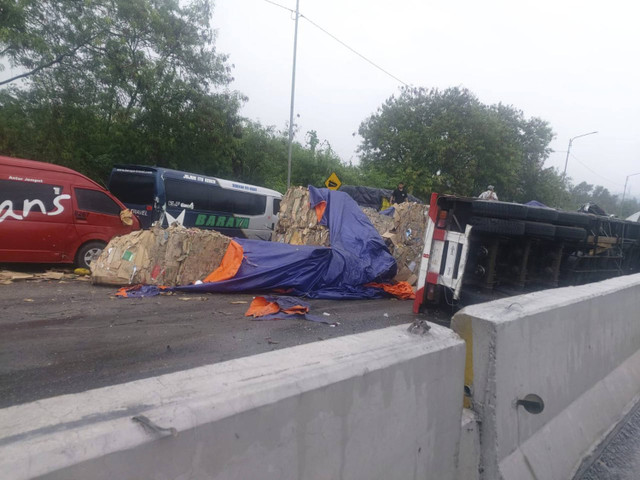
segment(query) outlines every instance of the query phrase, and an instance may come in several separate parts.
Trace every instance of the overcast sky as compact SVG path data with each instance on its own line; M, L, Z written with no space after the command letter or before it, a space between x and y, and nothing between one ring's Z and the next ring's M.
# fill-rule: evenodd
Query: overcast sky
M577 183L583 180L621 192L627 175L640 172L640 28L638 22L640 9L633 1L489 0L300 0L300 13L403 82L413 86L445 88L456 86L469 88L484 104L505 103L522 110L527 117L537 116L549 122L556 135L547 165L563 169L569 138L594 131L599 133L574 140L566 172ZM300 131L297 139L304 143L304 132L315 129L345 161L357 161L358 125L400 87L401 83L366 62L304 19L299 20L295 110ZM230 55L235 80L231 86L250 97L241 113L252 119L285 130L289 117L294 28L293 14L264 0L216 0L213 25L217 30L217 51ZM640 175L629 179L629 190L635 195L640 194ZM273 0L295 11L295 0Z

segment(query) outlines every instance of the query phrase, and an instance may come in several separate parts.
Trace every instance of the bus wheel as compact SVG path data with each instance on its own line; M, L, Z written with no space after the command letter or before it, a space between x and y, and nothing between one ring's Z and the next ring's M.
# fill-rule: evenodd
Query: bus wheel
M90 265L92 261L98 258L102 252L105 246L106 246L104 242L96 241L91 241L81 246L76 255L76 259L75 263L77 268L81 268L90 269Z

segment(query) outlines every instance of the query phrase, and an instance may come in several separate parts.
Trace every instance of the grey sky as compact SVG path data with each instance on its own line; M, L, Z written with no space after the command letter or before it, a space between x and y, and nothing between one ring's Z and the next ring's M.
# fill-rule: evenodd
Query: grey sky
M548 165L563 168L569 138L596 130L600 133L574 140L567 172L575 183L583 180L605 186L613 192L621 192L627 175L640 171L640 30L637 26L639 7L632 1L609 2L552 0L523 1L421 0L300 0L300 12L360 53L410 85L432 88L467 87L487 105L500 102L522 109L527 117L536 116L548 121L556 132ZM314 128L344 160L357 160L355 149L361 140L356 134L359 124L399 88L400 84L358 57L302 18L299 25L295 112L300 131L297 139L304 142L303 133ZM288 123L294 24L292 14L263 0L216 0L213 24L218 31L217 50L230 55L235 81L231 86L250 97L243 111L244 116L284 129ZM640 194L640 175L628 179L632 194ZM273 0L294 10L296 0Z

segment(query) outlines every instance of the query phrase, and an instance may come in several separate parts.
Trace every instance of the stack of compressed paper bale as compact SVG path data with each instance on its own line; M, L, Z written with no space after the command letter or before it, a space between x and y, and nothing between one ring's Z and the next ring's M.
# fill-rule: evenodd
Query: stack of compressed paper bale
M291 187L284 196L280 204L280 209L273 239L275 242L286 243L296 245L306 245L329 246L329 231L326 226L318 225L317 216L315 210L310 208L309 201L309 193L307 188L303 187Z
M98 259L91 263L92 282L97 284L120 285L143 284L171 286L186 285L202 279L218 267L231 239L217 231L188 228L175 224L167 229L158 226L148 230L139 230L123 236L115 237L111 240Z
M411 202L405 202L394 206L395 210L393 218L394 224L393 230L382 235L391 240L392 244L390 248L392 254L396 260L398 267L398 273L395 278L398 281L406 281L411 284L415 284L424 246L424 239L428 209L428 205Z

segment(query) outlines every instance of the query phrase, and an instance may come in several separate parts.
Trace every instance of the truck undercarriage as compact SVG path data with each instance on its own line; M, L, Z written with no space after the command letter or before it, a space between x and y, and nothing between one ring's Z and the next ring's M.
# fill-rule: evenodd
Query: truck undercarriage
M432 194L414 311L418 312L422 307L444 303L454 304L462 297L470 298L470 292L490 293L499 290L508 291L513 294L553 287L583 284L640 271L640 223L626 221L605 216L511 203L481 200L470 198ZM468 300L462 303L475 303Z

